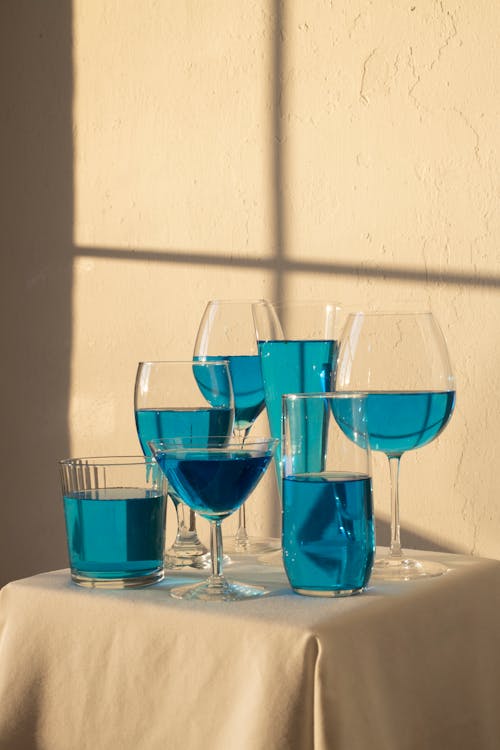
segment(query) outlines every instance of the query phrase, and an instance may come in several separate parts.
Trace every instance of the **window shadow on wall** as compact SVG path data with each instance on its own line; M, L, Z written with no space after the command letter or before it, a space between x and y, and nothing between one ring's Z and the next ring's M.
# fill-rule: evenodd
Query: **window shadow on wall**
M2 363L0 367L3 423L1 433L2 498L0 504L0 584L38 571L67 566L56 460L68 454L68 405L71 344L71 318L73 197L71 3L51 0L40 3L18 0L0 4L0 71L2 110L0 117L0 183L2 212L1 229Z

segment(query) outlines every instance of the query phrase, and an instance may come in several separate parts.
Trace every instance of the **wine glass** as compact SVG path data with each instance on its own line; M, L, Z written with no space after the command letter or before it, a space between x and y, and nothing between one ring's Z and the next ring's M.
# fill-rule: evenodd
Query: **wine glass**
M335 366L337 351L337 321L340 308L335 303L315 300L309 301L294 301L278 304L262 300L252 305L264 384L266 408L268 413L271 435L281 441L282 397L286 394L331 391L331 379ZM281 493L281 452L279 443L276 452L276 468L279 488ZM304 424L304 431L314 427Z
M201 434L229 437L232 433L234 418L234 401L228 362L223 360L206 363L189 361L172 361L140 362L137 369L134 393L135 422L140 443L145 455L152 455L148 442L154 438L180 437ZM185 506L173 488L169 487L169 494L175 506L177 517L177 531L174 543L166 552L165 567L172 568L187 566L208 567L210 563L208 550L198 537L194 510L189 511L189 520L187 524L184 513Z
M446 572L446 567L435 561L421 561L407 557L401 549L399 510L399 470L401 457L406 451L420 448L436 438L444 428L451 416L455 402L455 382L444 337L432 313L371 313L357 312L348 316L341 339L337 367L335 387L337 391L363 391L367 393L367 425L370 448L385 453L389 460L391 483L391 539L389 556L374 562L373 577L385 580L402 580L439 575Z
M250 439L244 443L226 438L217 439L212 436L187 437L148 441L151 451L175 492L191 509L210 521L211 529L210 539L211 545L212 574L205 580L198 583L179 586L169 590L173 597L183 599L198 599L212 601L228 601L244 599L266 594L266 588L227 580L223 574L223 546L221 528L222 520L232 514L245 500L257 484L272 458L276 442L273 438L262 438Z
M231 376L235 403L234 438L244 444L255 421L265 407L264 388L252 309L253 300L212 300L207 304L200 322L194 348L194 360L215 361L222 359L228 360ZM233 552L256 554L280 549L280 540L276 538L249 536L247 528L245 502L238 509L238 526L234 539L225 547Z

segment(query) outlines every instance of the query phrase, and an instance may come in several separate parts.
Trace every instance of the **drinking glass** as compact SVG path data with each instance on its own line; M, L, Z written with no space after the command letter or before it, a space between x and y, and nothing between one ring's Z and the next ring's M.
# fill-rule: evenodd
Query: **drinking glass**
M215 361L223 359L228 361L231 375L235 403L234 438L243 444L247 439L254 422L265 407L264 388L252 309L253 300L212 300L207 304L200 323L194 347L194 359L204 361ZM238 511L238 526L234 539L225 548L237 553L262 553L278 549L280 545L279 539L249 536L246 521L246 503L242 503Z
M157 461L177 495L198 514L210 521L210 530L212 573L208 579L195 584L184 585L171 589L170 593L174 598L216 601L228 601L260 596L266 593L265 588L227 580L223 574L223 546L221 528L221 521L238 509L255 487L272 459L276 441L271 438L248 439L243 445L240 441L228 441L224 437L219 440L207 436L149 441L149 445Z
M138 363L134 393L134 407L137 432L144 455L151 455L149 441L155 438L184 437L201 434L229 437L232 433L234 418L234 401L228 362L222 361L205 363L190 360L186 361L154 361ZM174 543L166 552L165 567L172 568L187 566L210 567L208 550L198 537L195 514L190 510L187 524L184 515L184 505L173 487L169 487L169 494L175 506L177 517L177 531Z
M153 584L163 579L166 509L166 481L152 457L136 456L130 457L71 458L59 461L59 466L65 518L67 543L72 581L81 586L97 588L129 588Z
M263 300L252 305L264 384L266 409L268 413L271 435L281 441L282 395L290 393L311 393L331 390L331 379L335 366L337 351L337 322L339 306L332 302L316 301L298 301L276 304ZM278 483L281 490L281 461L280 444L276 451L276 467ZM306 424L303 429L311 429Z
M283 434L282 438L283 470L282 542L284 567L291 586L300 595L339 597L359 593L366 587L372 567L375 550L370 452L367 436L364 394L319 393L315 394L291 394L283 397Z
M447 571L445 567L436 561L420 561L406 556L402 550L400 540L399 493L399 470L401 457L406 451L420 448L436 438L450 419L455 403L455 382L444 337L432 313L371 313L357 312L348 316L341 339L337 367L335 391L361 390L367 393L367 422L370 446L373 450L385 453L389 460L391 483L391 539L389 556L375 562L373 576L385 580L407 580L420 577L439 575Z

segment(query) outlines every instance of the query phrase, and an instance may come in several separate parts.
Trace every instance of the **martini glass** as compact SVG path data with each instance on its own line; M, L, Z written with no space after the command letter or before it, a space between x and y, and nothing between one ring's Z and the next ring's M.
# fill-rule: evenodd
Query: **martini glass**
M239 508L255 487L272 459L276 443L273 438L248 439L243 446L240 441L229 441L224 437L218 440L212 436L150 440L149 446L158 463L178 497L194 511L209 521L211 528L211 550L212 572L208 579L195 584L182 585L169 590L173 598L215 601L230 601L251 598L267 593L265 588L227 580L223 574L223 545L221 527L221 522Z
M383 452L388 457L391 480L391 539L389 556L375 561L372 577L384 580L402 580L441 575L447 568L434 560L422 561L406 556L401 548L399 504L399 472L401 456L407 451L420 448L435 439L445 427L453 412L455 401L455 382L444 337L432 313L368 313L358 312L348 316L341 340L338 358L335 389L339 391L364 391L367 395L366 405L368 438L372 450Z
M172 361L140 362L137 369L134 396L135 419L138 436L144 455L151 455L149 444L150 439L186 436L201 434L230 437L232 433L234 417L234 402L228 363L224 361L202 363L189 360L185 361ZM166 551L165 568L174 568L187 566L200 567L210 567L208 550L198 537L194 510L188 510L189 520L185 516L185 506L173 487L169 487L168 491L176 509L177 519L177 530L174 544Z
M243 445L246 441L254 423L265 407L264 388L260 360L252 311L252 305L257 301L247 300L212 300L207 305L201 319L194 347L194 359L204 361L217 361L223 359L229 363L235 402L234 438ZM226 546L226 550L236 553L259 554L280 549L280 540L277 538L249 536L246 519L246 503L242 503L238 511L238 527L234 537Z

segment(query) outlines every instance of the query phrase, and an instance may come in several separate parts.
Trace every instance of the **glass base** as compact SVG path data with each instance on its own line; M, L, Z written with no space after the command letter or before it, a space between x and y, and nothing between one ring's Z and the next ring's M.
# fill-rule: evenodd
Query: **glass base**
M436 561L426 560L420 561L412 558L400 557L391 557L389 556L375 561L372 571L370 582L377 581L404 581L422 578L439 576L445 574L449 569L444 565Z
M169 590L171 596L178 599L210 601L235 601L267 595L268 591L264 587L256 586L234 581L229 582L225 578L215 579L211 577L209 579L193 585L191 584L179 586Z
M191 532L183 536L177 535L175 542L166 552L164 561L166 569L173 569L187 567L192 567L200 569L209 569L211 566L211 560L209 551L199 539L196 533Z
M238 554L259 555L269 553L280 550L281 546L281 539L272 537L263 537L249 536L240 538L236 535L232 537L224 540L224 548L228 553Z
M335 598L346 597L356 595L364 591L364 588L344 589L329 590L307 589L295 587L292 587L294 592L301 595L316 597L324 597Z
M95 577L88 573L83 573L77 570L71 570L71 578L74 583L80 586L90 588L113 589L121 589L136 588L149 586L157 583L164 579L164 569L160 568L145 575L140 575L132 577L123 576L114 578L106 577L107 578Z

